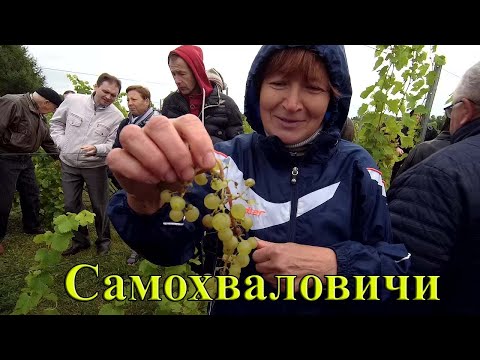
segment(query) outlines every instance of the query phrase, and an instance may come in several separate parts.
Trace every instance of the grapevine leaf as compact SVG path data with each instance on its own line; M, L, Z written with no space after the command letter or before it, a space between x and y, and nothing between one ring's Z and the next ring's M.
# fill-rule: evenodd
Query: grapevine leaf
M52 238L52 242L51 246L54 250L62 252L63 251L67 249L69 245L69 243L72 237L72 233L70 232L66 232L68 233L57 233L53 234Z
M361 116L366 112L368 108L368 104L365 104L365 103L361 105L358 111L358 115Z
M81 226L85 226L90 223L93 223L95 214L85 210L84 210L75 216L75 218L79 223Z
M48 231L43 234L39 234L34 237L33 242L37 244L46 243L48 246L51 241L50 239L53 233L50 231Z
M22 292L19 297L16 304L13 314L18 315L24 315L28 313L31 309L32 307L31 298L29 294L25 292Z
M53 302L57 302L58 300L58 298L56 294L52 292L48 292L50 293L44 294L44 297L45 299Z
M374 84L375 85L368 86L360 95L361 98L363 99L367 98L374 89L376 85Z

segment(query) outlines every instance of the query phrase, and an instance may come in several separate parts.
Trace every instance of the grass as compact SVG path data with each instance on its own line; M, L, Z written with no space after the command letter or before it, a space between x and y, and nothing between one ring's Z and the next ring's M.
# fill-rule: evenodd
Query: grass
M103 292L109 287L102 282L107 275L118 275L124 279L131 275L135 275L138 270L139 263L133 266L125 264L132 251L120 238L115 229L111 227L112 242L110 252L102 256L97 256L94 242L96 238L94 225L90 225L89 229L92 246L87 250L70 257L62 258L62 262L50 272L54 277L54 284L50 287L58 297L57 310L62 315L98 315L101 306L108 302L102 299ZM5 253L0 256L0 315L7 315L12 313L22 289L26 286L25 279L31 266L37 264L34 258L37 250L46 245L33 243L34 236L23 233L21 217L21 212L18 208L14 208L10 215L7 234L3 242ZM87 264L100 267L98 279L93 271L85 270L79 272L76 279L76 290L80 296L89 297L98 291L98 296L92 301L83 302L75 300L69 296L64 286L65 276L70 269L79 264ZM126 315L142 315L153 314L159 302L141 301L130 302L126 310ZM41 314L45 308L50 307L52 303L48 301L45 304L41 303L30 315Z

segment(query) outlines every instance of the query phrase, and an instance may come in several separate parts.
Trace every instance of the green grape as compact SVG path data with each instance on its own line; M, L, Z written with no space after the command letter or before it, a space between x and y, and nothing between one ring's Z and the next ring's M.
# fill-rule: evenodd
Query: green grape
M198 174L194 177L194 181L199 185L201 186L206 185L208 181L207 177L205 173L201 173L199 174Z
M231 213L234 218L240 220L244 218L245 216L246 211L245 207L241 204L234 204L231 209Z
M186 203L184 199L182 197L178 196L172 196L171 200L170 201L171 208L174 210L181 211L185 208Z
M162 203L169 203L171 199L172 195L170 190L163 190L160 195Z
M246 267L249 264L250 260L249 256L246 254L238 254L235 258L233 263L231 264L234 265L238 265L242 268Z
M237 248L238 242L237 238L234 236L230 237L232 238L223 241L224 249L230 249L234 250Z
M247 240L243 240L238 244L237 249L238 253L240 254L244 254L248 255L251 251L252 249L250 244Z
M221 203L221 199L216 195L212 193L209 193L204 199L204 205L205 205L207 209L213 210L217 209L220 203Z
M222 241L227 241L231 239L233 237L233 233L231 229L227 227L227 228L222 229L218 231L218 238Z
M242 227L247 231L248 231L252 228L253 224L253 220L249 217L245 216L245 217L241 222Z
M194 222L198 219L200 214L198 208L191 206L192 207L185 212L185 217L186 221L193 223Z
M214 229L218 231L223 230L221 229L229 228L231 223L230 218L227 214L223 213L218 213L213 217L212 224Z
M202 222L203 226L204 226L209 229L213 228L212 222L213 218L210 214L208 214L203 217Z
M227 187L228 185L227 181L226 181L219 179L213 179L211 183L211 188L216 191L218 191Z
M223 251L224 255L231 256L229 255L233 255L235 248L233 248L225 246L225 243L223 243Z
M176 222L180 222L183 218L184 214L183 215L183 211L176 210L172 210L169 212L169 216L172 221Z
M255 237L249 237L246 241L249 243L252 250L255 249L256 249L257 245L257 241Z
M242 268L238 265L231 265L229 269L229 275L234 276L238 278L240 277L241 269Z
M246 180L245 181L245 186L249 187L250 188L254 186L255 184L255 180L251 178L250 178Z

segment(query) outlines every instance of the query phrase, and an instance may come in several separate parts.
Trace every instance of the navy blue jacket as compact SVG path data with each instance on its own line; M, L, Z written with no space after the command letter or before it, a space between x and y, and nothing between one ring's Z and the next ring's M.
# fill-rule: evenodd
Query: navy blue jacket
M480 119L476 119L456 131L451 137L452 144L440 150L396 178L388 192L388 199L391 213L394 241L404 243L412 254L411 275L427 276L432 275L439 276L439 301L431 301L411 302L408 311L422 312L437 312L442 315L449 314L473 314L480 315L480 288L477 283L480 273Z
M332 248L337 255L338 275L349 277L353 275L402 275L407 271L410 256L403 245L391 243L392 234L383 181L372 157L360 146L340 139L339 134L348 113L351 91L348 69L343 46L317 46L313 49L325 59L332 83L344 96L330 104L323 129L303 158L292 157L279 138L265 135L258 111L259 103L256 79L259 69L276 48L286 46L263 46L253 64L247 81L246 100L246 115L256 133L241 135L232 140L215 145L217 156L226 167L226 177L238 183L238 189L231 187L233 193L246 190L246 198L255 200L253 207L244 203L254 222L250 235L272 242L284 243L288 242ZM193 256L195 245L202 237L204 232L200 224L168 225L168 205L152 216L136 216L128 206L125 193L119 192L111 201L108 211L113 224L124 241L150 261L162 265L172 265L185 263ZM327 313L349 311L341 302L329 302L322 299L311 303L300 300L291 302L216 301L214 308L215 313ZM186 198L204 212L203 200L207 188L197 186ZM247 268L242 269L242 278L256 273L252 260ZM254 178L257 184L251 189L244 189L243 181L248 178ZM298 170L298 176L291 175L295 166Z

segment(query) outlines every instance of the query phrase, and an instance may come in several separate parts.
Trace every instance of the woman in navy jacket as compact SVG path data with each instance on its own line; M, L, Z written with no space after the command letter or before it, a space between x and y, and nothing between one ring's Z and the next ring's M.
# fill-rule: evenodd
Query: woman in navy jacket
M255 132L215 145L215 151L204 129L189 115L170 122L164 117L153 118L144 128L125 128L122 132L124 149L112 151L109 157L109 165L126 190L114 195L109 207L111 221L124 241L151 262L166 266L185 263L194 256L195 246L200 243L208 250L215 252L216 239L205 239L200 217L196 223L171 223L168 217L170 206L162 204L159 195L162 190L179 181L191 181L196 170L213 168L216 159L221 160L226 169L226 177L239 185L238 191L246 190L247 198L254 199L256 204L246 211L252 214L253 226L249 234L259 239L248 266L242 270L240 283L251 274L261 275L265 281L267 294L276 292L277 282L275 275L296 275L295 290L304 275L316 275L326 284L325 275L339 275L350 279L348 288L352 290L355 275L404 275L409 265L409 255L404 245L391 243L391 228L383 181L372 157L360 146L340 139L340 131L347 117L351 96L351 84L344 47L339 45L292 46L268 45L261 48L253 63L248 77L245 98L245 114ZM297 301L245 301L242 296L236 301L215 301L213 313L255 314L280 313L310 314L348 312L352 309L350 301L327 301L323 298L310 302L297 295ZM203 212L206 187L195 186L185 197ZM249 177L257 181L251 189L242 188Z

